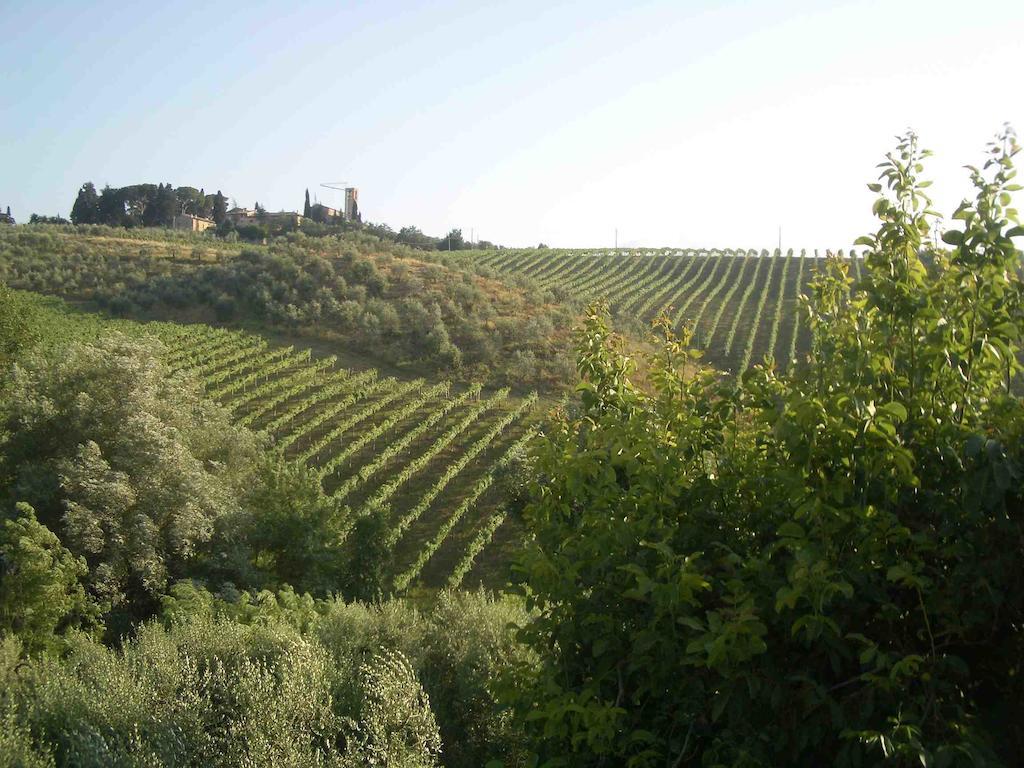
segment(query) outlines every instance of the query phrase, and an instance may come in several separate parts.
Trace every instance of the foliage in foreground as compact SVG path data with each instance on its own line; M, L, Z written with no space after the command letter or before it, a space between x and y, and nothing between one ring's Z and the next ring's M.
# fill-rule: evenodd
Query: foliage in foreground
M184 581L174 586L164 601L164 623L145 623L135 637L114 650L79 634L69 637L65 654L24 657L14 636L0 641L0 766L246 766L431 768L439 765L477 768L498 755L510 766L522 764L523 746L508 714L498 710L489 683L524 652L516 647L506 626L523 621L522 609L513 602L466 594L444 594L430 612L421 612L397 601L375 606L309 599L290 592L243 595L226 602Z
M534 538L522 561L529 602L539 613L520 635L544 660L520 671L518 702L546 765L596 766L951 765L1017 765L1024 759L1024 631L1024 524L1022 498L1024 407L1016 394L1022 324L1020 254L1010 238L1024 234L1010 206L1015 143L1009 131L993 146L985 167L971 172L978 196L953 215L962 227L943 236L951 251L925 247L930 217L916 136L908 135L883 165L878 233L862 242L868 248L863 283L853 286L842 262L832 261L817 281L807 309L814 343L807 367L789 376L761 366L734 389L709 373L682 374L693 355L666 330L652 364L650 393L632 386L632 362L621 353L596 309L579 334L580 409L556 423L538 449L537 498L524 513Z
M491 682L527 651L514 643L509 627L525 620L520 603L477 595L444 595L426 612L398 600L372 606L310 596L352 592L356 562L367 563L368 546L357 561L348 542L338 544L339 508L321 492L316 476L263 450L260 439L229 422L228 412L200 397L196 381L168 372L157 340L125 326L127 334L39 311L29 324L4 323L0 338L17 362L6 371L0 404L0 766L280 766L480 766L496 755L512 767L523 762L521 731L493 696Z
M153 605L171 580L186 576L205 553L221 518L237 514L245 489L254 482L258 443L250 435L230 425L226 411L202 399L195 384L183 378L170 375L147 341L114 334L93 344L77 343L59 349L59 354L29 353L15 368L0 404L6 435L0 435L0 475L7 504L22 503L77 556L90 561L88 587L97 604L107 609L129 609L135 616Z
M172 375L160 355L156 338L105 331L87 340L29 348L8 371L0 400L0 582L0 629L16 629L29 649L49 645L52 635L73 627L107 629L113 637L154 614L169 584L182 578L199 579L218 587L228 581L239 589L276 589L285 585L320 596L333 592L353 595L346 560L349 553L338 542L345 511L322 492L316 476L306 468L284 462L249 431L231 423L229 412L201 396L197 382L183 375ZM81 606L76 590L85 587L88 600ZM51 615L60 604L69 606L61 615ZM29 587L25 573L39 574ZM78 573L70 585L62 574ZM32 327L41 336L51 335L47 329ZM27 627L40 629L29 638Z

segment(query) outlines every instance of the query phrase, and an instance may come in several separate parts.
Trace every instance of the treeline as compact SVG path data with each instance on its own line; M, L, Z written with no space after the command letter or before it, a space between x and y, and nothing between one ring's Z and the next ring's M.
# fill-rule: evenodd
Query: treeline
M412 226L403 227L396 231L388 225L369 222L329 221L311 220L303 223L301 229L304 234L310 237L322 237L354 232L360 232L376 237L382 241L404 246L421 251L456 251L500 249L504 247L485 240L470 242L465 239L461 229L455 228L449 231L445 236L437 237L425 234L419 228ZM264 227L261 234L265 237L274 234Z
M386 225L368 225L368 231L382 238L393 240L398 243L423 250L456 251L477 249L482 250L501 248L488 240L480 240L471 242L466 240L461 229L454 228L442 237L433 237L425 234L416 227L410 226L401 228L398 232L394 232Z
M265 223L234 227L226 217L228 199L218 190L214 195L190 186L174 187L170 184L137 184L118 188L106 186L98 193L93 182L87 182L79 189L71 211L71 222L77 224L97 224L118 227L170 227L174 216L188 214L213 220L218 227L212 233L223 238L235 236L250 242L259 242L294 229L294 225ZM396 231L386 224L364 223L360 218L355 221L327 220L317 215L320 206L309 206L308 190L303 214L307 219L301 227L308 237L334 236L348 232L363 231L380 239L420 250L455 251L473 249L492 249L498 246L486 240L471 243L465 240L460 229L453 229L443 237L435 237L425 234L416 226L408 226ZM29 223L67 223L60 217L34 216ZM263 210L258 202L254 205L257 211Z
M170 227L174 216L182 214L188 214L214 220L218 224L224 221L227 208L225 196L219 191L214 194L206 194L204 190L186 186L176 188L169 184L139 184L117 188L106 186L98 194L93 182L87 182L80 188L71 211L71 221L76 224L100 224L118 227Z
M525 303L503 308L488 293L489 287L469 272L455 272L439 265L421 265L387 257L368 258L351 249L321 254L295 245L274 245L265 250L248 249L229 262L126 284L115 293L104 294L103 303L118 314L132 316L168 308L182 310L199 307L212 311L218 322L254 321L289 331L313 334L376 355L396 365L426 366L476 380L483 377L523 387L550 386L567 378L572 365L563 343L571 315L555 307L527 310Z

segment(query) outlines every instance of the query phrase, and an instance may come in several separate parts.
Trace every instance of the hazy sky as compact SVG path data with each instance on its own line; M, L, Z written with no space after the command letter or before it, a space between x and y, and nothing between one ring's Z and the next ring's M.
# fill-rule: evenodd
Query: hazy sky
M1024 2L600 2L365 2L28 3L0 1L0 201L22 222L31 212L68 214L78 187L87 180L115 186L161 181L222 190L240 204L299 210L306 186L324 202L340 204L340 194L318 188L320 182L348 181L358 187L365 219L441 234L451 226L508 245L610 246L617 226L621 244L771 248L782 224L784 247L842 248L873 226L867 183L898 132L912 126L937 154L930 166L937 202L948 212L969 190L962 164L980 161L985 142L1008 120L1024 133Z

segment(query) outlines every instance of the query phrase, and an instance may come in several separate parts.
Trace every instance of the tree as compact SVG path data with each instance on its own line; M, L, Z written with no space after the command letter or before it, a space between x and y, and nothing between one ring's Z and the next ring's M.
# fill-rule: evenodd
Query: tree
M0 522L0 632L9 632L18 636L29 650L39 650L49 645L56 631L76 618L83 619L92 614L82 583L88 571L85 560L75 556L62 545L55 534L37 521L34 511L28 504L18 503L13 516Z
M429 250L440 249L440 241L436 238L426 235L415 226L407 226L400 229L396 238L397 241L414 247Z
M182 213L195 216L206 217L208 214L207 209L206 196L204 190L188 186L182 186L175 189L172 188L176 201L176 207L175 214Z
M1024 740L1014 723L1024 722L1024 549L1024 403L1017 394L1024 292L1013 237L1024 235L1012 209L1014 136L1006 131L991 147L987 165L972 172L977 200L961 204L953 217L963 228L944 233L949 252L925 245L933 214L920 175L925 154L909 133L882 165L877 233L860 241L868 248L862 284L853 286L842 259L825 264L804 309L814 339L807 364L783 375L768 361L734 384L695 366L696 357L662 320L643 388L631 382L636 367L595 307L578 333L579 403L549 427L535 451L538 477L524 515L531 539L520 565L533 618L520 635L542 661L521 668L519 710L537 740L542 765L722 766L915 764L924 765L1017 765L1024 759Z
M0 382L5 381L9 367L19 354L36 342L38 335L32 306L0 282Z
M334 502L323 494L318 478L309 468L268 458L260 463L260 478L246 494L243 500L244 511L236 518L225 518L220 530L225 540L236 540L241 532L261 586L280 587L287 584L300 591L324 594L338 587L344 562L336 542L342 540L341 529L342 517Z
M305 199L304 203L303 216L307 218L311 218L312 211L310 202L310 198L308 188L305 191Z
M71 211L71 221L76 224L88 224L99 223L100 212L99 203L99 197L92 182L86 182L79 191Z
M181 203L171 184L159 184L151 200L145 209L142 222L145 226L164 227L170 227L174 217L181 212Z
M125 202L121 190L106 185L101 192L98 203L98 214L95 223L106 224L110 226L127 226L129 222L126 214Z
M466 247L462 234L461 229L452 229L442 240L437 243L438 250L460 250Z
M134 340L114 333L91 344L75 343L47 354L39 350L23 356L0 400L0 416L11 429L0 441L0 485L10 500L30 502L43 524L57 533L66 547L90 563L89 588L94 597L132 616L146 616L169 581L185 576L202 564L219 518L239 513L243 492L252 487L257 445L250 434L231 426L227 412L200 397L195 384L171 374L152 350L152 340Z
M225 196L224 196L219 189L213 199L212 216L214 221L219 227L226 219L227 205Z
M437 724L428 699L407 659L400 652L382 651L359 668L360 717L349 740L348 748L342 763L344 768L373 765L401 768L436 768L440 765L441 743Z
M344 594L350 600L377 601L383 598L386 576L390 569L392 551L388 544L388 535L390 531L390 507L386 505L375 505L361 513L355 523L346 543L346 573Z

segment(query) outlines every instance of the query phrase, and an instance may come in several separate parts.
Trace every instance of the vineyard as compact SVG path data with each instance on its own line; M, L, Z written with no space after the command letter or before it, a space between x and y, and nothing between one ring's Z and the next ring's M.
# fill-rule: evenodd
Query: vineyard
M157 337L165 348L164 359L170 370L194 377L208 396L229 410L237 424L265 434L287 461L305 465L320 478L322 489L345 510L342 536L347 536L356 520L371 511L385 516L391 572L387 586L400 593L416 587L502 586L507 579L507 562L520 541L519 523L507 515L499 488L494 486L496 474L529 438L541 412L537 396L515 397L508 389L484 390L479 384L461 387L450 383L380 376L376 369L347 370L338 366L334 357L315 358L308 349L272 345L259 335L207 326L121 320L76 310L53 298L24 294L45 320L39 323L41 337L48 345L75 340L89 342L115 331L134 337Z
M540 249L475 253L473 262L504 276L522 276L562 297L584 301L606 299L613 315L628 322L647 322L665 313L677 329L687 325L694 329L693 343L705 351L707 361L724 370L740 372L770 354L782 368L791 365L807 347L810 333L800 323L799 296L807 293L819 262L818 254L767 252L675 250L593 251L560 249ZM851 253L851 274L859 276L860 261Z
M504 583L505 548L516 539L496 492L491 490L496 471L528 438L538 397L513 398L507 389L484 393L479 384L457 391L453 384L379 377L376 370L356 372L336 368L334 358L313 359L308 350L272 347L260 336L202 326L182 326L162 323L145 326L156 331L168 349L167 360L172 369L196 376L209 396L230 410L239 423L269 435L287 459L310 466L319 476L325 493L347 506L346 536L353 522L370 510L384 510L390 525L387 543L393 557L392 587L400 592L417 585L434 587Z

